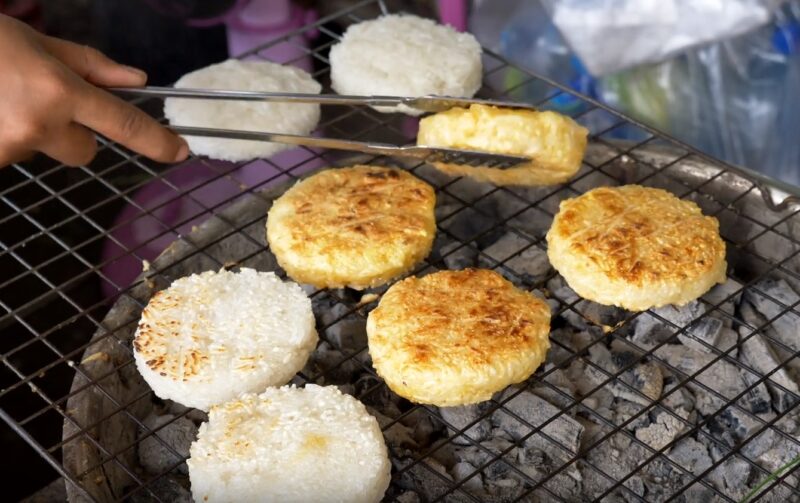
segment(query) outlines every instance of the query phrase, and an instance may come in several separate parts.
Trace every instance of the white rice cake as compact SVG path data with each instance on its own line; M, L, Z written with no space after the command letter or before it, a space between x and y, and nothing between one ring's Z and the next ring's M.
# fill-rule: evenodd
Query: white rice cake
M166 98L163 111L172 125L307 135L316 128L320 117L319 104L275 103L228 100L205 100L178 98ZM174 85L178 88L190 88L303 93L318 94L322 87L306 72L298 68L265 61L250 61L228 60L184 75ZM243 161L258 158L267 158L292 146L284 144L255 141L185 136L190 148L195 154L228 161Z
M243 392L260 392L269 387L286 384L305 364L318 339L310 300L301 288L293 282L284 282L273 273L244 268L240 272L210 271L178 279L168 288L155 294L143 311L133 342L135 362L138 370L158 397L175 401L187 406L207 410L213 405L233 399Z
M333 46L330 52L332 89L341 94L371 95L421 96L431 94L459 97L472 97L481 88L482 78L481 46L473 35L459 32L449 26L440 25L431 20L411 15L386 15L373 20L362 22L351 26L346 30L340 43ZM421 111L402 105L398 107L375 107L378 111L387 112L399 111L410 115L420 115Z
M375 503L380 501L389 484L391 467L386 446L378 422L357 399L340 392L335 386L325 387L310 384L301 389L291 386L269 389L261 395L250 394L211 409L208 422L200 427L197 440L192 444L188 462L193 499L198 502L249 502L264 501L310 503L319 502Z

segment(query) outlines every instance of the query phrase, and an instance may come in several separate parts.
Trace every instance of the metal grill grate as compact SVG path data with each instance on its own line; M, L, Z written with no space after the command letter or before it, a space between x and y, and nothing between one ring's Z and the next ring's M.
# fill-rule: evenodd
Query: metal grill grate
M766 182L710 158L486 51L483 97L523 100L566 113L592 130L590 151L580 173L566 185L534 189L493 187L441 176L424 164L407 167L437 189L438 238L432 254L415 274L459 264L464 256L499 271L523 287L543 293L554 308L554 330L548 363L526 384L492 400L465 422L452 421L436 408L403 402L393 411L382 410L386 436L427 424L413 448L388 441L395 468L387 500L408 501L403 493L415 486L422 498L437 501L479 501L488 497L481 485L498 473L517 484L494 500L696 500L738 501L748 489L800 452L796 405L798 396L793 374L799 345L785 339L776 327L794 323L800 297L787 297L765 287L765 278L782 279L795 288L800 284L796 209L789 204L773 205ZM48 476L64 478L72 496L90 499L166 499L158 484L178 473L184 457L155 434L193 411L185 410L155 429L144 426L143 415L153 404L152 392L120 393L120 377L134 375L129 338L149 293L192 268L209 269L255 263L269 255L263 236L264 213L275 185L296 179L319 161L332 166L342 161L340 154L307 150L307 159L288 167L267 160L275 174L235 195L210 204L198 195L213 182L242 186L236 176L243 165L195 159L173 166L159 166L103 140L99 157L88 167L14 165L0 172L0 330L0 418L53 469ZM625 183L662 187L698 203L706 213L718 217L729 251L731 288L702 298L696 315L682 320L663 312L630 313L601 307L568 294L553 271L540 276L524 271L525 258L544 249L544 234L560 201L597 186ZM349 390L368 405L378 407L388 391L369 364L367 348L339 348L334 335L344 323L363 323L367 311L353 291L311 291L317 309L328 307L326 317L317 312L321 339L341 356L301 372L296 381L344 384L361 375ZM363 108L326 109L320 129L343 138L413 143L403 119ZM132 286L116 283L106 266L125 257L146 260L145 245L163 239L182 243L171 261L158 261ZM175 459L159 474L145 473L136 460L137 445L145 438L156 438ZM318 30L335 41L331 22L349 22L372 16L384 4L368 0L307 27L294 35ZM140 218L160 224L159 233L133 248L114 236L118 228ZM800 499L798 480L790 469L766 486L759 496L767 500ZM728 347L693 336L702 322L714 319L739 332ZM656 365L665 376L663 391L653 397L629 377L645 365ZM541 421L515 405L533 393L547 397L556 412ZM475 431L489 419L512 423L520 435L480 440ZM206 167L213 176L189 189L173 182L171 176L190 165ZM664 356L663 350L689 338L704 357L690 364ZM577 452L561 438L558 427L565 418L579 418L584 431ZM517 460L531 444L549 455L549 469L533 472ZM457 449L472 449L474 462L457 476L440 468ZM136 192L156 180L164 185L170 196L146 207L136 200ZM324 42L305 52L317 62L316 79L325 82L328 75L326 54L332 42ZM678 432L655 446L640 433L644 425L669 425ZM747 351L757 339L773 347L776 364L769 369ZM707 462L691 464L677 454L689 439L704 446ZM197 242L185 228L210 218L218 228L212 239ZM659 341L643 343L634 331L649 321L667 332ZM758 318L744 316L738 300L744 293L767 306ZM192 213L166 222L162 211L175 201L191 201ZM719 368L730 369L746 383L731 392L724 382L713 382ZM559 379L577 366L584 369L579 392L567 390ZM69 407L88 396L102 406L94 419ZM706 401L702 413L687 414L680 404L686 395ZM137 211L129 222L113 222L113 216L126 204ZM768 401L765 410L755 410L748 399L756 395ZM504 238L514 245L501 253L490 245ZM83 463L65 460L67 451L84 453ZM598 357L604 348L618 358L610 364ZM239 244L234 253L223 246L234 238ZM110 259L100 254L103 246L116 250ZM725 478L728 473L746 478L743 484ZM101 287L116 293L110 300L99 294ZM759 451L767 436L773 451ZM253 51L255 55L270 45L294 39L290 36ZM127 432L110 441L108 430ZM583 344L576 347L574 334L584 334ZM117 354L94 349L116 347Z

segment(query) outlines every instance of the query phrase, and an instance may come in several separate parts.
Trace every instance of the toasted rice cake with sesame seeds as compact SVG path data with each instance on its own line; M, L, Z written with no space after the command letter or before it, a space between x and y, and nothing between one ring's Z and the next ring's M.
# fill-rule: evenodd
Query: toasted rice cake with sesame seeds
M269 389L260 395L248 394L236 400L210 408L209 421L200 426L197 440L191 445L188 463L193 499L198 502L244 502L248 501L374 503L380 501L389 484L391 467L386 446L377 420L369 414L362 403L332 386L324 387L310 384L301 389L291 386Z
M601 187L575 198L562 201L547 236L549 260L576 293L584 298L606 305L613 305L636 311L671 304L682 305L699 297L717 283L724 283L726 275L725 245L719 234L719 223L715 217L704 216L695 202L681 200L665 190L632 185L616 187Z
M244 392L262 392L266 387L285 384L304 366L318 339L310 301L298 284L282 281L273 273L244 268L240 272L210 271L178 279L168 288L155 294L143 310L133 342L136 367L157 396L204 410L215 404L225 402Z
M321 288L350 287L356 289L378 286L408 271L430 253L435 235L435 194L432 187L403 170L361 165L351 167L331 169L320 172L298 183L277 200L270 209L267 221L267 240L279 263L294 280Z
M543 361L549 346L550 309L546 303L532 294L519 289L494 271L479 269L468 269L460 271L441 271L420 278L410 277L393 285L383 296L378 307L369 314L367 325L369 349L375 369L395 393L414 402L446 406L462 405L484 401L507 386L527 379Z
M454 108L421 119L417 140L418 145L476 150L497 153L529 156L534 161L508 169L502 169L441 163L433 163L437 169L453 176L467 176L477 180L498 185L543 186L562 183L573 177L579 169L586 149L588 130L567 116L551 111L538 111L502 108L478 104L465 108Z

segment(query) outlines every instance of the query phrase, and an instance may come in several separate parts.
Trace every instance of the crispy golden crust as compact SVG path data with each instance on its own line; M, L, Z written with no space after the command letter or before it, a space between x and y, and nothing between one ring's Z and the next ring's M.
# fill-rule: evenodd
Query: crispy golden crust
M369 314L367 329L370 353L377 371L397 394L415 402L447 406L473 403L485 400L509 385L527 379L543 361L549 345L550 310L546 303L528 292L522 291L492 270L467 269L460 271L442 271L419 278L408 278L392 286L384 295L378 307Z
M209 355L204 351L203 342L194 334L189 336L190 345L179 352L174 352L167 342L182 337L184 330L180 319L168 318L168 314L180 308L183 299L167 289L158 292L153 296L144 309L133 344L135 349L141 356L146 365L153 371L164 377L185 381L197 376L209 360ZM206 323L204 312L199 312L191 327L193 332L198 332L197 323Z
M526 155L534 159L531 163L505 170L440 163L434 165L442 171L455 176L466 176L500 185L515 185L538 186L562 183L573 177L580 167L586 147L588 131L570 118L552 111L539 111L507 109L475 104L467 108L455 108L423 118L420 122L417 144L421 145L469 149L501 153Z
M295 185L273 204L267 219L267 239L279 263L293 279L319 287L339 288L346 286L358 289L380 285L409 270L429 253L435 236L435 194L433 188L403 170L368 166L354 166L323 171Z
M284 282L273 273L242 268L238 271L208 271L179 278L166 289L155 294L144 309L133 340L135 364L141 375L159 397L206 410L213 405L227 401L243 392L261 391L268 386L285 384L305 364L318 339L310 300L297 284Z
M697 298L715 284L725 280L725 245L720 236L718 219L703 215L696 203L681 200L665 190L629 185L620 187L605 187L592 190L579 197L563 201L547 236L549 257L552 264L565 278L570 286L582 297L604 304L616 305L633 310L642 310L667 304L683 304Z

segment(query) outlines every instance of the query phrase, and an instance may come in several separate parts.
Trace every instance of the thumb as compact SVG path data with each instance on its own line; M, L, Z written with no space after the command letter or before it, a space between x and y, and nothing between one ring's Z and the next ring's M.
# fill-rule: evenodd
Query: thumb
M42 36L41 43L49 53L77 74L90 83L101 86L139 87L145 85L148 76L141 70L120 64L112 60L99 51L91 47L51 37Z

